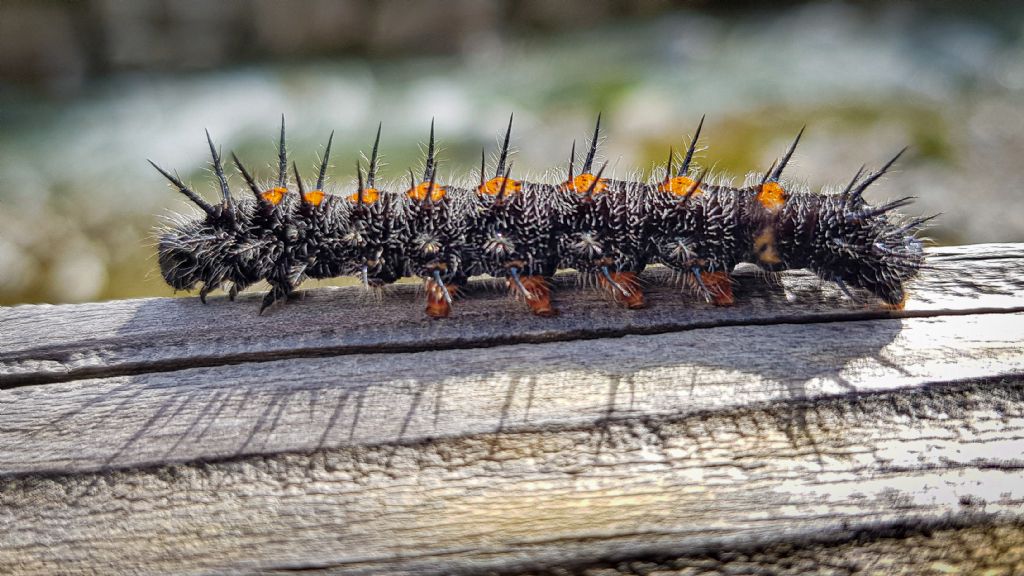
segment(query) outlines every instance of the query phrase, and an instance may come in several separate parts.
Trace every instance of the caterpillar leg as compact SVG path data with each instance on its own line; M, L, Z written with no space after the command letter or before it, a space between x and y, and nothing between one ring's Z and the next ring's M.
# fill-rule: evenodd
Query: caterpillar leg
M294 288L289 282L267 279L271 286L271 290L266 294L262 301L259 313L261 315L266 309L274 304L279 300L285 300L289 298L294 290Z
M207 304L207 295L217 287L213 285L204 284L200 290L199 297L202 304Z
M732 289L732 281L731 277L728 273L723 271L715 272L707 272L698 268L692 270L695 282L707 301L717 306L729 306L733 305L735 301Z
M519 292L535 315L543 317L555 317L558 313L551 303L551 290L547 280L542 276L520 276L515 268L510 269L511 277L506 280L510 290Z
M229 281L225 282L231 285L227 288L229 300L233 302L236 298L240 291L244 290L249 285L245 284L240 285L238 281ZM206 296L218 286L207 286L205 285L200 291L199 297L202 303L206 305ZM221 289L225 288L222 284Z
M433 279L427 279L424 283L427 295L427 300L426 313L429 317L438 319L449 317L452 308L453 298L457 295L462 283L456 281L452 281L446 284L442 279L439 272L435 272Z
M646 302L638 281L637 274L632 272L609 272L607 267L602 267L602 273L598 278L599 285L613 296L614 300L628 309L640 309L646 307Z
M874 286L869 288L882 302L883 307L889 310L898 311L905 309L908 296L904 288L898 285L894 286L883 286ZM843 293L853 302L859 304L867 304L864 300L855 295L841 278L833 278L833 280Z
M902 288L888 290L882 297L884 305L887 309L894 311L900 311L905 308L908 298L907 292Z

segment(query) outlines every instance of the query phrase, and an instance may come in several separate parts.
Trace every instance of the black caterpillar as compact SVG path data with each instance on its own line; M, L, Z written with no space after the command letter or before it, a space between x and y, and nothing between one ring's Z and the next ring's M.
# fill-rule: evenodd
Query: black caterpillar
M675 154L670 150L664 176L658 181L629 181L602 177L607 163L594 171L600 131L600 115L585 158L577 171L574 142L565 180L555 185L512 179L509 158L510 120L493 175L487 179L486 155L482 152L479 184L471 189L438 183L433 121L422 177L409 173L408 188L400 192L377 189L379 126L365 175L361 162L357 162L358 185L351 194L329 194L324 187L333 133L327 144L314 186L307 186L293 162L294 181L289 180L284 119L281 124L277 179L269 186L260 186L236 155L231 156L250 193L237 197L230 190L218 150L207 132L213 168L220 186L221 202L211 205L173 175L149 161L166 178L205 213L199 218L183 219L158 232L158 254L162 276L176 291L199 288L201 301L215 288L227 288L230 297L262 279L271 285L259 312L291 295L305 278L361 277L364 286L382 286L407 276L424 279L429 317L448 317L455 297L473 275L486 274L502 279L538 316L555 316L548 281L559 268L574 268L627 308L643 308L645 303L638 276L649 263L660 263L674 270L683 283L717 306L733 304L731 271L740 262L752 262L769 271L804 268L837 285L853 300L851 286L869 291L890 307L901 308L906 298L905 286L925 263L922 243L914 234L930 218L905 219L893 211L910 203L909 197L870 207L861 195L899 159L902 151L875 173L860 169L842 192L817 194L795 190L780 178L804 130L761 179L740 187L709 183L691 167L703 118L677 169Z

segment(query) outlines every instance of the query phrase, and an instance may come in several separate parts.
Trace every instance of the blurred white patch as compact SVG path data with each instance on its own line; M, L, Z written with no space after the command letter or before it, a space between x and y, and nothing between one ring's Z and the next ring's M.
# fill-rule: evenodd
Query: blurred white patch
M48 296L51 300L63 302L77 302L91 300L97 298L107 281L107 273L106 266L102 258L94 252L86 250L68 252L60 256L52 264L48 286L49 292Z
M38 273L38 267L34 259L23 251L17 245L0 238L0 292L15 293L23 290L32 283Z

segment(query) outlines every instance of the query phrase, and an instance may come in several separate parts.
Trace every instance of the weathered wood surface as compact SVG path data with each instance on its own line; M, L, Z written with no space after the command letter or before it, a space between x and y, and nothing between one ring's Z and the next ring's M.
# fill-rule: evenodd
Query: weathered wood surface
M894 525L917 534L952 516L968 526L1018 519L1024 500L1021 455L1023 383L1000 381L867 396L781 404L673 418L624 418L597 426L553 427L422 441L407 445L358 445L306 453L292 453L87 474L48 474L8 478L0 487L3 528L0 565L29 571L135 567L164 572L320 568L344 572L443 572L476 569L512 570L526 562L541 566L614 557L633 558L789 542L799 546L812 539ZM1007 563L994 554L987 562Z
M7 474L75 471L321 449L349 445L412 443L431 438L483 434L556 425L593 425L609 417L683 415L747 407L763 403L926 386L930 384L1024 374L1024 313L795 325L735 326L648 336L458 350L286 360L23 387L8 391L3 397L4 428L0 430L0 470ZM985 339L958 350L966 335L976 335Z
M668 287L653 287L650 310L617 311L590 294L562 295L559 319L533 319L495 295L473 294L448 322L424 320L411 288L377 304L351 289L323 289L260 318L252 296L240 302L160 299L71 306L28 306L0 310L0 572L190 572L311 570L344 573L693 573L697 571L791 573L899 569L914 573L994 570L992 574L1024 572L1024 245L986 245L935 249L904 313L853 303L801 273L784 275L785 291L752 274L741 278L737 307L723 310L700 304Z

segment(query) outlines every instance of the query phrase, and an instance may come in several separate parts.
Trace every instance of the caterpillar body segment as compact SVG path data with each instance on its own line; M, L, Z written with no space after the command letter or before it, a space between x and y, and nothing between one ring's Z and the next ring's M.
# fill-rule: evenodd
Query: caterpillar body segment
M152 165L201 211L196 217L179 216L158 232L158 260L163 277L174 290L198 290L202 301L214 289L226 289L231 297L261 280L271 284L259 311L291 296L303 280L352 276L368 287L380 287L404 277L419 277L425 286L427 315L435 319L449 316L470 276L485 274L504 280L511 294L537 316L555 316L550 280L557 270L571 267L625 309L646 306L639 276L650 263L668 266L687 288L714 305L734 304L732 270L741 262L751 262L768 271L807 268L856 299L851 289L864 289L894 309L904 305L907 287L924 264L923 245L914 232L929 219L908 220L897 213L909 197L875 207L866 203L862 193L892 167L899 154L874 173L861 169L841 192L814 194L782 179L802 133L760 179L739 187L710 183L693 164L703 117L678 166L671 150L662 177L651 181L620 180L606 175L607 163L597 166L600 118L578 169L574 143L564 180L551 184L516 179L509 157L511 117L495 167L489 171L484 152L478 185L468 187L439 181L433 123L423 173L410 173L407 185L378 187L379 126L368 166L357 163L357 185L338 193L324 188L333 132L313 182L305 180L294 162L289 173L283 118L275 179L262 186L237 156L230 155L246 186L232 194L218 148L207 134L221 201L210 203L169 172Z
M428 298L427 315L436 318L447 317L450 313L454 298L469 279L473 255L468 240L470 226L469 197L467 191L447 188L436 185L433 172L429 180L418 185L413 181L407 193L408 235L409 241L406 248L406 275L420 277L424 282Z
M473 274L486 274L505 280L510 292L525 301L534 313L541 316L552 316L558 313L551 303L549 281L559 267L558 246L560 223L564 218L566 208L557 186L516 181L510 177L510 172L507 168L505 175L501 177L498 193L492 195L487 189L475 191L470 206L468 242L470 249Z
M558 249L560 256L561 267L574 269L590 279L615 301L629 309L644 308L646 304L638 276L646 267L652 255L649 230L653 188L646 182L605 178L607 162L594 172L595 160L600 139L600 115L579 173L575 173L575 143L571 151L566 180L560 188L568 208L563 219Z
M617 302L631 309L643 308L646 304L638 278L649 262L651 256L648 212L651 208L650 187L642 183L609 180L600 192L594 192L596 185L582 192L566 187L562 188L568 207L558 245L561 267L575 269L580 273L591 277L598 286ZM599 172L593 182L601 181Z
M685 284L706 300L721 305L732 304L732 295L730 273L738 263L751 260L753 229L757 226L756 209L750 194L742 190L723 188L714 193L702 191L699 180L692 185L693 193L683 196L655 195L652 200L651 239L654 260L672 269L683 279Z

